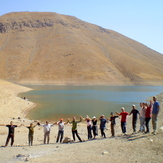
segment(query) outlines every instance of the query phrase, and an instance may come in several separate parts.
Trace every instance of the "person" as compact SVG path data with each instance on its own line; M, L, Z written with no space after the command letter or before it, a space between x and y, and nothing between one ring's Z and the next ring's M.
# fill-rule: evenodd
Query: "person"
M157 120L160 109L160 105L158 101L157 102L157 98L155 95L153 98L153 103L154 101L153 105L152 116L152 120L153 132L151 133L156 134L157 126Z
M38 125L42 125L40 126L44 127L44 144L46 144L46 141L48 145L50 140L50 135L51 127L55 124L49 124L48 120L47 122L46 120L46 124L40 124L38 121Z
M67 120L67 122L63 122L63 121L62 117L59 122L53 123L58 125L58 135L56 141L57 144L60 138L60 143L62 143L62 141L64 134L64 125L69 123L68 122Z
M142 132L145 132L145 117L146 105L145 107L144 103L140 103L140 108L141 106L140 111L140 130L138 131Z
M87 128L88 136L88 140L91 139L92 139L92 130L91 132L92 128L91 118L87 115L85 119L83 117L81 118L87 122Z
M95 139L98 134L97 120L95 116L92 118L92 124L93 124L92 128L94 137L93 139Z
M27 101L29 100L25 97L22 98Z
M71 125L72 123L72 131L73 139L75 142L75 134L77 136L80 142L82 142L82 141L79 135L78 134L77 128L77 124L81 122L82 121L82 117L80 115L80 120L78 121L76 121L76 117L73 117L73 119L70 123L69 118L68 120Z
M149 133L150 132L149 129L149 123L151 119L152 115L152 102L151 100L149 104L145 103L146 108L144 109L146 109L145 114L145 121L146 129L145 133Z
M38 124L34 125L32 124L34 123L30 123L30 126L27 126L25 127L29 129L28 140L29 146L32 146L33 145L33 141L34 129L37 125Z
M12 120L10 123L10 125L8 125L0 124L0 126L4 126L8 127L8 135L6 140L5 147L8 145L10 138L11 140L11 146L13 146L14 140L14 138L15 128L18 127L22 126L22 124L20 125L14 125Z
M140 115L139 111L137 110L135 105L132 105L132 109L129 115L133 114L132 115L132 124L133 130L133 134L136 133L136 126L137 120L137 116Z
M105 132L104 132L106 128L106 124L108 121L105 117L104 115L101 115L100 119L99 117L100 123L101 137L107 138L106 137L106 136Z
M115 118L118 118L120 116L115 116L113 112L111 112L110 117L110 119L109 119L111 123L110 126L111 124L111 132L113 138L115 135L115 128L114 130L116 123Z
M121 115L121 125L122 133L126 135L126 123L127 117L129 114L130 113L126 112L124 107L121 108L121 113L116 112L116 115L117 113L120 117Z

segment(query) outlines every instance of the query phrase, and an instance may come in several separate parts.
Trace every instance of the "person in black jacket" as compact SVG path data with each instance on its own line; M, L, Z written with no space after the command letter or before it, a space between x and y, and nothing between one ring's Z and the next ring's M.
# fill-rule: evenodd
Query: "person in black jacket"
M110 116L111 128L111 133L113 138L115 135L115 127L116 123L115 118L118 118L120 116L114 116L114 113L112 111Z
M12 122L11 120L10 125L8 125L0 124L0 126L4 126L8 127L8 134L5 146L5 148L8 144L10 139L11 139L11 146L13 146L14 140L14 132L16 127L18 127L22 126L22 124L18 126L19 125L13 125L13 120Z

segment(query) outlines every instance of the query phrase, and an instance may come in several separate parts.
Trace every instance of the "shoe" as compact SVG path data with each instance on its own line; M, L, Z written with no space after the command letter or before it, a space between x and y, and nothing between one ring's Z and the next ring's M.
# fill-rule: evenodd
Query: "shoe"
M153 135L156 135L156 132L154 132Z

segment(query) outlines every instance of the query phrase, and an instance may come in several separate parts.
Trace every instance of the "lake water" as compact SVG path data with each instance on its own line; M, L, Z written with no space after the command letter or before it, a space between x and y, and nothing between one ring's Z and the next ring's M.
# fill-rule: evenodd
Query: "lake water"
M25 97L31 101L37 104L36 108L32 109L27 116L29 119L46 120L44 119L53 120L57 120L62 117L63 118L70 118L73 116L79 117L81 114L84 118L87 114L91 117L94 116L98 117L103 114L108 117L109 117L111 111L115 112L116 111L120 112L121 107L125 107L126 111L130 111L133 103L139 110L139 103L144 102L151 96L153 96L163 92L163 86L27 86L35 90L21 94L18 96Z

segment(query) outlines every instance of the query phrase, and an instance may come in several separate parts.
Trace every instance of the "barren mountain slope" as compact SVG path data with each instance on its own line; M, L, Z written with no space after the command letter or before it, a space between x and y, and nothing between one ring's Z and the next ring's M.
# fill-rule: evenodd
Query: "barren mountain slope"
M18 13L10 13L0 17L0 78L14 82L27 84L66 84L83 85L87 84L102 85L119 85L148 84L154 84L156 82L162 83L163 79L163 55L160 54L137 42L111 30L108 30L98 26L83 21L71 16L67 16L54 13L24 12Z

